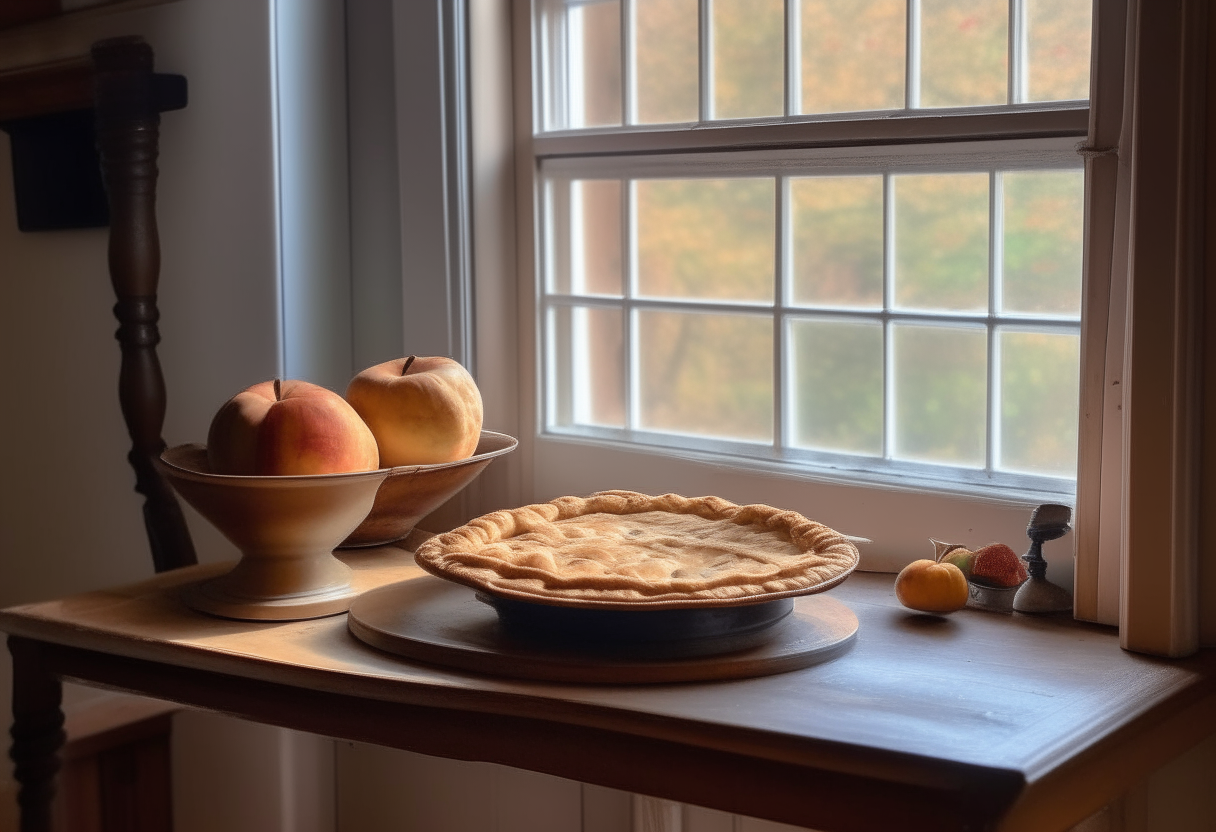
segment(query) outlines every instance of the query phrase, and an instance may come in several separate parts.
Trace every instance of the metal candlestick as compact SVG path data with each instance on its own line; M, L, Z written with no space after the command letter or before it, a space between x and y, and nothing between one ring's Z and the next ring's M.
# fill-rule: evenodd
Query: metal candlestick
M1067 505L1045 504L1035 508L1027 527L1027 534L1031 541L1030 550L1021 558L1026 562L1030 577L1018 590L1013 602L1014 611L1026 613L1048 613L1070 611L1072 607L1072 597L1068 591L1050 582L1046 577L1047 563L1042 554L1042 543L1062 537L1071 529L1071 510Z

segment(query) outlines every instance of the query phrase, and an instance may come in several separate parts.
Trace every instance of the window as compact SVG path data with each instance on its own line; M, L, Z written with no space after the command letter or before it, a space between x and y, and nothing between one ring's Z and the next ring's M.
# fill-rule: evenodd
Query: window
M544 437L676 453L748 468L841 480L1036 499L1072 499L1077 450L1084 175L1074 146L1086 133L1091 3L1080 0L787 0L546 0L534 6L537 191L539 428Z

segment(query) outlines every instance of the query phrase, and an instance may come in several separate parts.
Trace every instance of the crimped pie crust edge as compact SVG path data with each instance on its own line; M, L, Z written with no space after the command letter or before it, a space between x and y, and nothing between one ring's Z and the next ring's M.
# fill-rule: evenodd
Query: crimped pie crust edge
M603 491L584 498L569 496L542 503L486 514L454 530L426 541L416 552L416 562L429 573L493 595L555 606L608 609L644 609L734 606L764 602L823 591L843 581L858 566L858 548L843 535L796 512L759 504L739 505L718 497L687 498L674 494L652 496L630 491ZM560 580L559 575L480 554L487 546L561 521L587 515L602 514L622 517L656 511L698 516L706 520L731 522L786 536L800 552L793 563L782 568L781 575L755 581L743 574L731 597L723 597L721 586L701 591L676 590L622 575L618 589L564 587L545 589L544 582Z

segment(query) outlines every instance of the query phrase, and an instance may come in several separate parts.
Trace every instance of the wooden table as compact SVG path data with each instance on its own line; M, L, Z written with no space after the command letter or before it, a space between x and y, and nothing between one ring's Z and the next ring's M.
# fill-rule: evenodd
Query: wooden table
M943 618L910 614L894 600L891 575L857 574L831 592L861 619L857 641L845 655L818 666L776 676L728 682L634 687L559 685L488 677L424 666L378 652L349 635L345 615L287 624L226 621L191 612L176 597L183 586L217 574L223 565L180 569L138 584L0 611L14 661L14 743L24 830L49 829L49 804L61 736L61 678L118 689L305 731L451 758L495 762L621 789L824 830L1049 830L1066 828L1098 809L1164 762L1216 730L1216 653L1171 663L1122 652L1113 631L1062 620L966 611ZM385 547L348 556L361 588L422 576L406 551Z

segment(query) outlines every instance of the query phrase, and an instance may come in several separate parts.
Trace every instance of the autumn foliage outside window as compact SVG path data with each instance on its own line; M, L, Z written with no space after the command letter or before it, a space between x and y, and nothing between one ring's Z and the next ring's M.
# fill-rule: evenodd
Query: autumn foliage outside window
M1007 154L947 141L909 155L878 146L833 155L814 150L751 148L743 142L728 153L603 153L541 159L541 338L544 361L544 430L833 468L1031 484L1056 491L1071 489L1076 463L1083 195L1080 159L1058 145L1025 143ZM1088 97L1090 4L1081 0L861 0L614 0L581 3L552 0L536 5L545 58L539 134L609 135L771 123L790 128L855 118L860 136L875 112L1023 111Z

